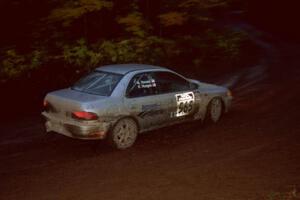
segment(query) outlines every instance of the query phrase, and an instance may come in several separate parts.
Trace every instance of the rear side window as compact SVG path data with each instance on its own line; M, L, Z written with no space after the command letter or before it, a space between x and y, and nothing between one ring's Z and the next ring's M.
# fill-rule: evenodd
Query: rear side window
M129 83L127 90L127 97L131 98L136 97L140 97L145 96L154 95L158 93L156 82L150 73L142 73L134 76Z
M92 94L103 96L110 96L116 86L121 79L122 75L105 72L97 71L95 71L79 80L72 88L74 90L87 93Z
M190 90L191 88L191 83L189 82L183 78L173 73L167 72L155 72L154 75L154 77L156 81L159 88L159 93L170 93L174 92Z

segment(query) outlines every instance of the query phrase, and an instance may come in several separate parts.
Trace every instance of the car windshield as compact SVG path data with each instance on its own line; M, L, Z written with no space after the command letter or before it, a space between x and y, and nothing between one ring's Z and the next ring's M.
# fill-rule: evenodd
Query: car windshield
M82 78L76 83L74 85L72 88L74 90L87 93L92 94L103 96L110 96L116 86L121 79L122 75L105 72L97 71L95 71Z

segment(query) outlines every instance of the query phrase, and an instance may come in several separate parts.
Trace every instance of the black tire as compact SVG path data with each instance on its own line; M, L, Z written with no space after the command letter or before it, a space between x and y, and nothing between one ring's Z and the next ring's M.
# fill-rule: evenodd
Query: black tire
M125 149L131 147L134 143L137 137L138 133L138 127L136 123L133 119L127 118L123 118L116 123L110 132L108 136L108 141L111 146L118 149Z
M204 122L207 123L217 123L221 118L223 114L223 108L224 110L222 99L218 97L212 98L208 105L207 108L206 114Z

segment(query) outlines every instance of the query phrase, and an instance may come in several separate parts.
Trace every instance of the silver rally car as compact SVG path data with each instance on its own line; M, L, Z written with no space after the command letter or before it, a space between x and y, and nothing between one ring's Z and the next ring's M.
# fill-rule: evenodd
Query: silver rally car
M130 147L135 141L139 133L178 123L194 120L205 120L218 122L223 113L227 112L230 106L232 98L231 92L226 88L186 78L173 71L162 67L138 64L120 64L100 67L74 84L72 87L48 93L44 100L44 110L42 113L46 120L45 126L48 132L53 131L70 137L82 139L102 139L107 138L111 145L119 149L124 149Z

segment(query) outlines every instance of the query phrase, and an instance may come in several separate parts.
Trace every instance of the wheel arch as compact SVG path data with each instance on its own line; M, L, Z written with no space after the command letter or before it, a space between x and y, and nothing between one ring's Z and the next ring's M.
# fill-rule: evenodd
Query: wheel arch
M129 115L127 115L119 117L114 123L113 122L110 128L109 132L111 132L111 130L115 127L118 122L124 119L130 119L134 121L136 123L138 132L139 133L141 128L137 118L133 116Z

